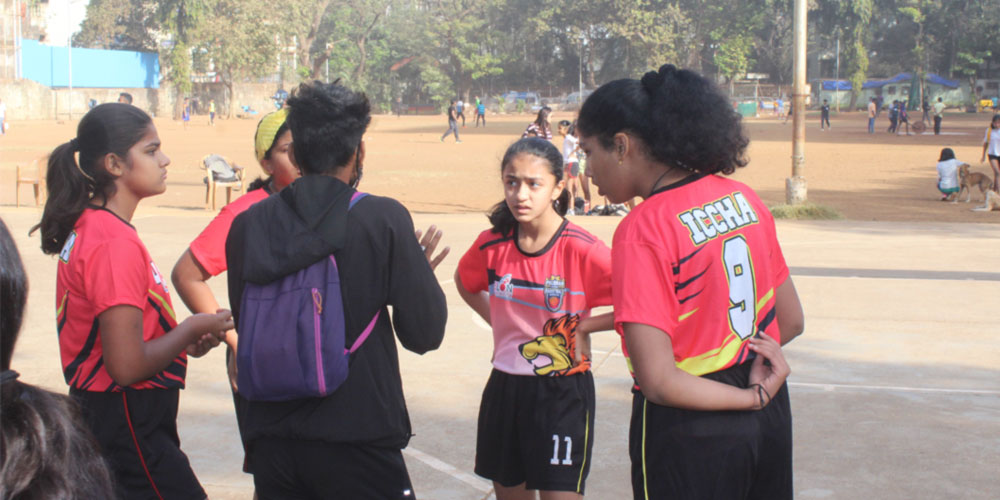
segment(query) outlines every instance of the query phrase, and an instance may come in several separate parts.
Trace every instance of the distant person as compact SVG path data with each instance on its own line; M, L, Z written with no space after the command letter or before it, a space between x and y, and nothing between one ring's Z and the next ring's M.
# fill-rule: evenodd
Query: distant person
M528 125L521 138L534 137L539 137L545 139L551 139L552 137L551 125L548 118L552 108L545 106L539 110L535 120Z
M289 127L293 135L292 158L304 175L278 194L259 202L235 218L226 243L229 301L239 328L238 358L268 354L249 350L245 335L251 324L274 324L276 317L299 318L309 326L330 317L323 312L341 311L341 344L331 346L342 353L348 346L359 346L350 356L349 374L340 386L325 396L291 398L284 401L252 400L241 382L240 391L250 400L245 413L244 432L256 489L261 499L319 498L368 499L401 499L414 497L402 451L413 434L405 403L396 344L419 355L437 348L443 339L447 314L445 296L433 271L448 251L431 258L442 234L432 226L418 242L409 212L396 199L357 192L365 165L366 145L363 139L371 120L368 97L335 83L314 82L301 85L287 101ZM333 256L337 267L327 264L326 271L336 274L344 292L336 307L331 293L324 297L317 288L304 302L308 309L277 310L271 315L243 309L243 295L268 283L286 284L290 275L304 275ZM331 342L335 332L325 329L315 342ZM298 335L299 329L273 330L274 335Z
M461 117L462 121L462 127L466 127L466 118L464 113L465 105L461 98L455 103L456 113L456 122L458 117Z
M448 128L441 137L441 143L451 133L453 133L455 138L455 143L461 143L458 132L456 104L454 100L452 100L447 110Z
M921 122L930 125L931 123L931 115L930 113L931 107L926 97L924 99L921 107L922 111L922 115Z
M575 130L575 125L567 120L561 120L558 125L559 133L563 136L562 153L563 159L565 188L570 194L570 202L566 215L585 215L589 209L590 198L588 193L584 193L581 180L582 176L578 155L579 149L579 142ZM579 195L585 195L583 211L576 210L576 201Z
M7 124L5 119L6 111L7 107L5 102L0 99L0 135L5 135L7 128Z
M396 108L396 115L398 119L401 116L402 110L402 101L401 96L397 96L395 100Z
M168 161L151 118L136 106L107 102L88 112L79 123L75 138L55 148L48 158L48 196L40 224L43 253L57 257L54 310L64 377L112 470L122 498L205 498L205 493L180 446L177 429L180 390L184 388L189 356L200 356L218 344L225 331L234 328L229 311L193 315L181 322L176 321L165 275L161 274L131 222L139 201L165 192Z
M988 156L990 166L994 174L994 190L998 190L998 182L1000 182L1000 114L995 114L992 118L989 128L986 129L983 146L983 152L981 162L985 162Z
M898 126L899 111L898 100L893 100L890 106L888 113L889 120L890 124L887 132L895 134Z
M784 102L780 96L775 101L774 111L774 115L780 118L783 114L784 108Z
M133 102L133 97L130 93L124 92L123 92L119 94L118 101L116 102L127 104L132 104Z
M882 95L879 95L875 98L877 99L876 104L876 118L880 115L882 108L884 104L884 99Z
M955 158L954 151L950 148L943 148L940 154L939 159L936 167L938 175L937 187L942 194L941 201L951 201L956 202L960 189L958 173L959 167L963 163Z
M873 134L875 130L875 121L878 113L877 111L876 98L871 98L869 102L867 107L868 113L868 133Z
M830 107L828 103L828 100L824 99L821 108L821 130L825 130L825 128L830 128L830 119L829 121L830 113Z
M187 129L191 116L191 103L189 99L185 98L184 101L182 111L182 117L183 125L184 129Z
M941 97L938 98L933 107L934 118L934 134L939 136L941 129L941 125L943 117L943 112L945 108Z
M905 124L906 128L906 135L911 135L909 128L908 113L907 106L907 101L903 100L898 103L898 120L897 134L899 133L899 129Z
M479 121L482 120L482 124L485 129L486 123L486 110L485 103L480 100L477 104L476 128L479 126Z
M209 105L209 113L210 117L209 124L214 127L214 121L216 114L216 105L214 99L211 99Z
M18 381L19 373L11 369L11 360L22 322L28 291L28 279L16 246L5 224L0 219L0 355L2 359L0 378L0 447L3 451L0 461L0 490L4 499L108 499L116 497L109 472L91 432L84 424L77 405L71 398Z

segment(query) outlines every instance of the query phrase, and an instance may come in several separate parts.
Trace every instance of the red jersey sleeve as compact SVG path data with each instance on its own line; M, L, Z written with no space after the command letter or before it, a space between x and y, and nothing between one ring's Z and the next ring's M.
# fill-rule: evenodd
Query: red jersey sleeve
M612 252L602 241L598 240L588 249L583 265L585 288L588 309L603 306L611 305L613 301L612 292Z
M119 305L130 305L144 310L147 300L151 269L144 250L139 243L130 239L115 239L101 245L89 257L83 273L85 279L87 300L94 306L94 315L98 315L111 307Z
M624 241L615 243L612 249L612 290L616 332L623 334L622 323L639 323L655 327L671 335L677 324L677 312L680 306L674 291L674 278L663 258L666 252L648 243L639 241Z
M227 270L227 263L225 253L225 244L232 224L236 216L246 210L255 203L266 198L269 194L262 188L247 193L231 203L226 205L201 233L192 242L189 247L192 254L200 266L213 277Z
M468 292L475 293L488 290L488 276L486 258L486 253L481 247L489 238L490 232L486 231L475 240L472 245L462 257L458 265L458 274L462 285Z

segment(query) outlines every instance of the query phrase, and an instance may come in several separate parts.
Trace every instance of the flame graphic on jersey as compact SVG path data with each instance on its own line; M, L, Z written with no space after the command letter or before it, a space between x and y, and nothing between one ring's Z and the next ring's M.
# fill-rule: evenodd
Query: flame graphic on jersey
M585 355L580 363L574 366L574 356L576 349L576 328L580 320L579 315L566 315L548 320L543 327L543 334L533 340L520 345L519 350L522 356L533 364L535 374L542 376L563 376L586 371L590 365L590 359ZM550 360L549 364L539 365L538 361L545 361L542 357L546 357Z

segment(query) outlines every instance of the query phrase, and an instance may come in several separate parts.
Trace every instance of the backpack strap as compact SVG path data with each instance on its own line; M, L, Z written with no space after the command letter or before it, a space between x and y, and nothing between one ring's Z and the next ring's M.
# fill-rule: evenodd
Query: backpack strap
M357 190L352 196L350 200L348 210L352 209L357 202L364 198L368 196L368 193L361 192Z
M349 349L345 349L345 354L350 354L356 351L364 342L369 336L373 330L381 311L379 310L372 319L363 332L362 332ZM352 209L357 202L368 196L368 193L357 191L352 196L349 205L348 210Z

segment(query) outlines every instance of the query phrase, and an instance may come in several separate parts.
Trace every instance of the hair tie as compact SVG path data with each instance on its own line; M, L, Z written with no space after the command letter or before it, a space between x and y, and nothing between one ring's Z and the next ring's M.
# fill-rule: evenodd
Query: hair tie
M0 384L5 384L15 380L19 377L19 373L13 370L4 370L0 375Z

